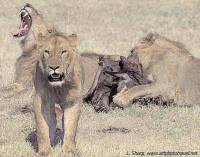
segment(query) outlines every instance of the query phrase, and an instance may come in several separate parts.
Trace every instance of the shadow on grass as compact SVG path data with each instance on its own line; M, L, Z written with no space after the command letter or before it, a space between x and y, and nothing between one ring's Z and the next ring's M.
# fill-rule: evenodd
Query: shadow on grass
M26 139L26 142L29 142L35 151L38 152L38 147L37 136L36 131L32 131L31 134L30 132ZM58 144L62 143L63 142L62 139L63 135L63 131L61 129L57 128L56 131L55 139L53 144L52 145L53 147L57 145Z
M97 132L110 133L124 133L125 134L131 132L131 130L126 128L120 127L111 127L110 125L110 127L102 129L103 130L97 130Z

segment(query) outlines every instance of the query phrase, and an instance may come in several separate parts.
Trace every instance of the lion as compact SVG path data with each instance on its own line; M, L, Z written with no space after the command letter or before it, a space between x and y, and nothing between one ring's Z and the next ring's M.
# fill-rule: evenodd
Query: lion
M34 54L34 50L38 48L38 38L44 38L44 39L53 33L57 31L53 24L45 20L45 19L31 4L27 3L20 11L20 15L21 21L20 27L16 29L12 32L13 37L18 41L20 45L22 50L22 54L17 60L15 67L15 71L16 75L14 83L11 84L5 87L1 88L1 93L0 98L8 99L13 98L17 98L22 95L27 94L31 98L34 93L34 89L32 80L32 76L33 68L36 63L37 59L37 55ZM81 54L84 70L85 68L85 76L84 91L87 91L91 85L95 76L96 72L98 68L99 57L104 56L101 54L96 54L92 52L86 52ZM29 57L32 57L32 62L27 61ZM108 56L115 57L118 55L105 55Z
M63 120L63 128L64 132L63 143L63 148L65 152L69 152L75 155L77 154L76 146L75 141L76 131L78 123L82 102L83 71L80 54L77 51L76 47L79 43L79 38L76 36L78 35L66 36L61 33L57 32L50 36L41 42L41 47L37 50L39 55L33 75L33 80L36 92L33 105L34 105L35 114L37 130L38 150L40 155L49 155L52 151L51 144L54 140L56 128L55 104L59 104L64 113Z
M200 60L192 56L192 55L181 43L175 42L163 37L156 33L149 33L135 46L130 55L136 55L143 66L145 72L152 81L152 83L145 85L136 86L129 89L125 88L119 93L114 97L114 102L123 107L128 107L133 99L149 97L156 97L161 95L164 101L168 101L173 100L176 105L181 106L188 106L199 105L200 103Z
M20 45L22 50L22 54L21 55L17 60L15 66L15 82L5 87L1 87L1 98L7 99L10 98L16 98L20 95L23 94L27 94L31 97L34 91L32 80L32 72L37 60L37 54L34 54L34 50L39 47L38 46L37 42L39 37L41 38L45 38L56 31L53 25L45 20L43 16L40 14L38 12L32 5L27 3L21 10L20 13L21 23L19 28L12 31L12 34L14 38L18 41ZM30 57L32 58L32 62L27 61Z

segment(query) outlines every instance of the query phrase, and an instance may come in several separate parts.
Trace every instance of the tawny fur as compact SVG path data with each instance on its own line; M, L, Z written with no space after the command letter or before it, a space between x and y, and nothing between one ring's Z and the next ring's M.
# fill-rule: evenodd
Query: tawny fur
M124 107L128 106L132 100L141 97L155 97L161 95L163 99L167 101L174 100L175 104L180 105L184 105L191 106L200 104L200 68L200 60L193 57L189 51L187 51L183 45L177 42L171 41L155 33L149 33L146 37L142 38L132 51L131 55L136 55L143 66L145 74L152 78L152 83L147 85L143 85L127 89L119 93L114 97L114 101L121 106Z
M47 22L44 17L40 14L38 12L35 8L31 7L26 7L32 18L32 24L31 29L28 33L23 40L19 41L20 47L21 45L22 52L21 56L17 59L15 66L16 72L16 77L14 83L11 84L5 87L1 88L0 99L10 99L10 98L14 99L24 97L29 98L27 97L32 98L33 95L35 91L33 86L32 77L33 68L35 65L38 58L37 51L39 47L38 42L38 38L42 38L44 39L46 38L53 33L57 32L52 23ZM91 52L87 53L82 53L81 55L84 71L85 69L85 78L84 89L85 93L88 90L92 83L96 73L98 66L99 57L103 55L99 54L96 54ZM31 103L31 101L33 99L29 99ZM113 55L116 56L118 55Z
M76 48L77 44L77 36L65 36L59 33L56 33L51 36L41 41L41 46L38 50L39 57L36 63L36 67L33 76L33 80L36 92L34 99L34 107L36 120L37 130L38 147L40 155L49 155L52 150L51 145L54 141L54 138L56 129L56 125L55 104L59 104L63 112L63 128L64 132L63 143L63 148L65 152L69 152L73 154L77 154L76 146L75 141L76 131L78 123L80 112L82 104L82 89L83 77L82 72L83 72L80 55L78 53ZM64 74L63 83L59 85L52 85L48 78L51 73L54 66L59 67L53 72L59 71L59 74ZM67 53L64 56L63 52ZM48 54L45 52L48 50Z
M30 30L27 35L22 38L24 39L20 39L19 43L21 47L22 51L22 52L21 56L17 59L15 66L16 72L16 77L14 83L11 84L5 87L1 88L1 91L0 98L8 99L9 98L19 98L24 95L32 97L34 91L32 79L32 75L33 69L36 63L38 55L36 51L37 51L38 47L38 38L40 37L45 38L49 35L55 32L55 30L52 24L46 21L42 15L37 12L33 7L25 7L28 11L32 19L32 25Z

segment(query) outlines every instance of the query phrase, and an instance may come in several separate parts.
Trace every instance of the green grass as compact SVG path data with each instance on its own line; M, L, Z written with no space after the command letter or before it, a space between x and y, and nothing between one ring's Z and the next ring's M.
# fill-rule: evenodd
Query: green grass
M156 0L145 0L141 1L133 0L100 0L102 1L94 0L77 1L71 0L43 1L35 0L32 4L50 21L54 22L58 29L69 34L75 32L82 38L82 42L79 48L79 52L92 51L96 53L106 53L127 55L129 51L134 45L136 41L150 31L155 31L171 39L182 42L191 53L200 58L200 44L199 40L200 32L200 16L199 9L200 1L196 0L170 0L166 1ZM135 106L124 110L118 110L105 114L101 113L97 114L86 104L83 108L77 135L77 145L83 157L124 157L127 151L142 151L146 152L151 151L198 151L200 157L200 107L185 108L173 107L164 108L156 106L146 107ZM20 102L13 100L0 102L0 157L29 157L36 156L35 152L30 143L26 141L27 136L35 130L34 114L17 114L12 114L16 107L21 106L26 103L26 98L22 98ZM14 64L17 58L21 53L20 47L12 38L10 33L13 28L18 27L19 22L18 15L19 10L27 1L23 0L7 1L0 0L0 43L0 86L5 86L14 80ZM110 127L122 127L130 130L128 134L118 133L105 133L98 131ZM62 157L61 145L57 145L54 151L55 156Z

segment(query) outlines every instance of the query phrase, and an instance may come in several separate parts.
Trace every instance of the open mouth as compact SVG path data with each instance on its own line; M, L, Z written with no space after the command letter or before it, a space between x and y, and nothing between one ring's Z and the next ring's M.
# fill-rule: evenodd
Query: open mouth
M12 35L15 37L20 37L24 36L28 33L30 29L32 24L32 20L30 15L27 10L23 8L22 10L21 8L20 15L21 19L21 23L19 28L12 31Z
M64 77L64 74L61 75L61 74L54 73L50 75L49 74L48 78L50 82L55 82L62 81Z

